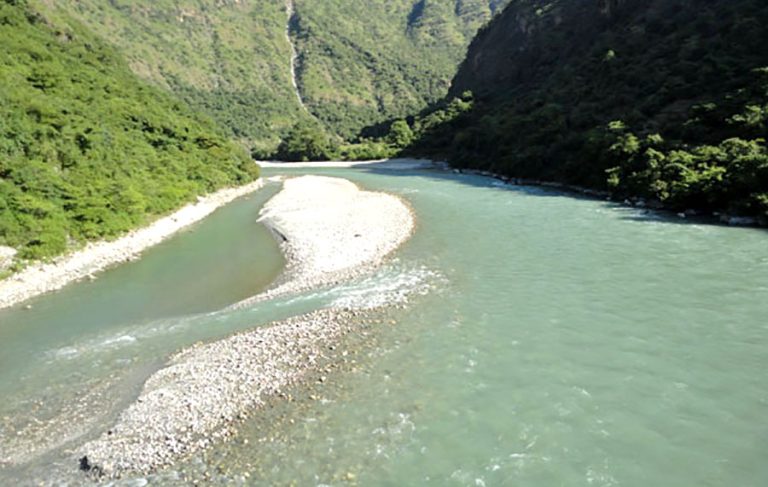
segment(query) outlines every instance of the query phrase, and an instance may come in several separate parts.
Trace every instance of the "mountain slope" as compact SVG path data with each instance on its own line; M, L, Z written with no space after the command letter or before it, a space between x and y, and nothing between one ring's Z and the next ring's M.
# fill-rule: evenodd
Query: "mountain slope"
M213 124L163 92L138 80L117 53L75 22L46 16L22 0L1 0L0 5L0 125L0 245L18 248L21 258L39 258L57 254L84 240L114 236L146 221L148 217L168 212L198 195L224 186L246 182L258 176L258 169L240 149L226 139Z
M310 108L323 122L349 139L364 126L417 111L445 95L451 78L464 54L466 47L480 25L491 18L492 8L488 0L423 0L417 1L367 0L363 2L297 2L297 22L293 31L296 38L300 56L302 90Z
M308 121L292 89L290 70L291 48L285 34L288 21L287 5L293 3L295 11L289 30L298 50L297 74L299 89L311 112L330 130L351 139L362 127L419 110L444 95L474 33L506 0L294 0L108 0L63 0L41 2L52 12L64 12L75 17L118 47L137 74L181 95L191 105L205 110L237 136L260 147L273 147L296 121Z
M274 145L282 133L304 115L293 93L290 74L290 45L285 35L287 16L284 0L262 0L258 1L220 0L179 1L175 0L63 0L41 3L49 13L75 17L108 42L113 43L129 62L131 69L138 75L167 90L173 91L194 107L206 111L217 121L228 128L234 137L267 145Z
M768 52L762 46L768 45L768 5L758 0L650 0L582 0L558 1L516 0L479 33L452 84L449 99L470 91L474 93L473 105L447 118L445 108L423 118L419 124L422 138L415 150L421 154L447 154L455 164L490 169L513 176L552 180L610 190L618 196L637 196L657 200L669 207L764 215L768 209L768 159L764 142L768 117Z

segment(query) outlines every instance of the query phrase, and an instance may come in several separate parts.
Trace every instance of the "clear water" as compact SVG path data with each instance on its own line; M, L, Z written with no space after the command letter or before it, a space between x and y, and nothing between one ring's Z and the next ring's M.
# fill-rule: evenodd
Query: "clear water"
M13 311L0 314L0 421L0 445L12 443L28 417L68 417L61 399L107 384L109 392L81 406L93 424L78 436L72 432L45 454L32 453L25 463L0 470L0 484L83 482L71 465L68 449L101 430L170 352L188 343L213 338L352 297L351 303L398 296L403 287L418 286L431 290L403 307L385 311L373 333L360 338L354 363L311 391L311 397L265 409L243 427L238 438L148 479L127 479L115 485L184 485L190 478L216 485L403 485L768 486L768 288L768 235L765 231L698 224L538 189L502 187L487 178L424 172L398 173L328 169L324 174L348 177L366 187L404 195L420 218L417 233L388 266L374 276L338 289L264 303L253 309L226 311L225 304L262 289L280 268L274 244L254 222L261 196L234 204L187 233L150 252L145 260L118 268L93 283L77 284L61 293L39 299L31 312ZM195 247L193 269L184 264L184 248ZM226 253L213 249L215 241L233 245Z

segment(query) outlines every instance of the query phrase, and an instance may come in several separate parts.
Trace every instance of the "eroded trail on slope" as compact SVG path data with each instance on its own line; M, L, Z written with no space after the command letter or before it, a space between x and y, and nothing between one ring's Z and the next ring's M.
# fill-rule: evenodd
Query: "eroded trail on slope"
M286 6L287 20L285 32L286 38L291 49L290 68L291 80L294 91L298 101L303 110L309 113L309 111L305 104L304 100L299 87L296 68L298 60L298 52L291 36L291 29L292 25L295 21L296 13L294 0L286 0L285 4Z

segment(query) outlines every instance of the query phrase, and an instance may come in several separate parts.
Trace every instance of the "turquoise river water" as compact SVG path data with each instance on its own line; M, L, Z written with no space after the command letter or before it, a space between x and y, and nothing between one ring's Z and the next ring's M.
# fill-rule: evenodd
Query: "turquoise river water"
M764 230L732 228L681 221L639 210L536 188L509 187L487 178L438 172L328 169L314 172L349 178L367 188L403 195L412 205L419 219L417 233L379 272L338 288L264 302L247 309L229 310L226 306L263 290L279 273L283 263L274 240L256 220L258 209L279 187L273 182L263 191L225 207L197 226L147 252L143 258L34 301L32 310L0 310L0 462L0 485L93 485L77 469L72 456L77 446L101 433L138 392L143 381L177 349L335 303L350 306L377 304L417 289L408 304L377 311L380 324L358 339L355 361L292 402L277 403L243 424L237 438L147 478L128 478L108 484L118 486L209 484L213 485L516 486L768 486L768 234Z

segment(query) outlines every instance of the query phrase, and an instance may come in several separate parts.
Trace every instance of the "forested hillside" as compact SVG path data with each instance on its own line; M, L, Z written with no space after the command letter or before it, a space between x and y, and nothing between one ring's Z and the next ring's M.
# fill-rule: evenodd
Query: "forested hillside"
M76 17L115 46L127 57L134 72L162 87L174 91L194 107L202 109L231 130L232 135L253 145L258 149L273 148L295 123L313 119L303 112L293 91L290 73L291 48L286 33L288 26L287 0L68 0L40 2L51 12L62 12ZM365 126L417 111L444 96L468 45L478 28L509 0L296 0L289 31L298 51L297 75L299 87L311 113L330 131L351 139Z
M562 0L558 1L516 0L477 35L443 105L418 119L414 127L419 138L412 152L449 158L454 165L487 169L512 176L558 181L614 191L617 196L643 197L676 209L692 208L768 217L768 154L765 143L768 132L768 4L759 0Z
M268 146L276 144L280 135L304 115L293 93L290 72L290 45L286 36L287 13L284 0L261 0L257 1L223 0L178 1L174 0L58 0L40 3L52 15L74 16L106 41L114 45L127 60L134 73L160 87L173 92L195 108L205 111L218 122L228 128L234 138Z
M489 20L497 8L508 1L470 0L404 0L322 1L297 1L297 16L292 30L300 55L300 82L303 94L312 112L325 124L349 140L364 126L413 113L444 96L470 41L481 26Z
M150 216L168 212L198 195L228 185L244 183L258 177L258 169L240 148L228 140L213 124L161 90L138 80L116 51L76 23L61 16L51 17L22 0L1 0L0 5L0 191L0 245L19 249L21 259L52 256L86 240L113 236L141 224Z

